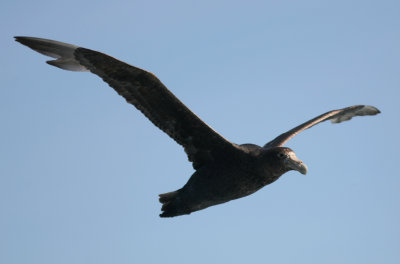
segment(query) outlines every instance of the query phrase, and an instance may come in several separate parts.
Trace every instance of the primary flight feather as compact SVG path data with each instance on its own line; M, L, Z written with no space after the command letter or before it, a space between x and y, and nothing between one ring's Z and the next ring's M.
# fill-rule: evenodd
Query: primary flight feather
M246 144L238 145L230 142L216 132L192 112L167 89L156 76L149 72L127 64L100 52L61 42L45 39L29 37L15 37L16 41L40 53L56 59L46 63L69 71L89 71L99 76L129 102L142 112L151 122L162 130L183 147L193 165L195 171L187 183L179 190L159 195L159 199L162 204L162 209L161 217L171 217L186 214L252 194L266 185L275 181L287 171L296 170L303 174L307 173L307 166L297 158L293 150L282 146L289 140L300 132L326 120L336 123L348 120L356 116L375 115L381 112L374 106L358 105L328 112L310 120L280 135L262 147L252 144Z

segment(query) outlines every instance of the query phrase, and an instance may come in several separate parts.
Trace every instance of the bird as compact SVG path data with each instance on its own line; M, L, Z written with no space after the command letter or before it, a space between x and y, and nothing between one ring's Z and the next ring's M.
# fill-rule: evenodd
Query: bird
M229 141L212 129L180 101L155 75L150 72L128 64L100 52L66 43L42 38L19 36L14 40L38 52L55 59L46 62L51 65L68 71L88 71L99 76L111 87L129 103L133 105L139 110L155 125L183 147L194 169L194 173L183 187L175 191L159 194L159 201L162 205L160 217L172 217L189 214L216 205L247 196L274 182L287 172L293 170L306 175L308 167L298 158L293 150L284 146L286 142L301 132L329 119L333 123L340 123L351 119L356 116L371 116L381 113L376 107L368 105L356 105L324 113L278 136L263 146L252 144L237 144Z

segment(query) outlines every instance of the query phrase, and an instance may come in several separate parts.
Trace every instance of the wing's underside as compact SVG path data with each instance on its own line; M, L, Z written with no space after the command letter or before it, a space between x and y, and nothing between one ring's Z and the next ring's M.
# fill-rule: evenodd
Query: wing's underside
M375 115L381 113L378 109L372 106L364 105L356 105L337 110L330 111L314 118L286 132L280 135L273 140L264 145L266 148L283 146L286 142L304 130L327 120L331 120L332 123L338 123L349 120L356 116Z
M40 53L57 59L47 62L50 64L63 69L77 71L90 71L99 76L113 88L130 103L138 109L158 127L166 133L178 143L182 145L196 169L208 162L223 156L242 152L239 147L225 139L202 121L171 93L161 82L156 76L149 72L127 64L100 52L78 47L70 44L45 39L26 37L16 37L17 41Z

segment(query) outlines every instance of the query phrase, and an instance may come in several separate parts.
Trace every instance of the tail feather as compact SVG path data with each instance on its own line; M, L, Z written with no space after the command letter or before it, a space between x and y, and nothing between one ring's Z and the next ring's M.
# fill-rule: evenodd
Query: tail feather
M24 37L18 36L14 38L18 42L34 50L39 53L57 59L53 60L47 61L48 64L67 70L72 71L88 71L88 69L82 65L80 63L75 57L74 54L75 50L80 47L74 45L62 42L46 39L30 37Z
M162 212L159 217L172 217L181 215L186 214L190 214L191 211L185 205L181 199L180 195L179 190L175 191L162 194L159 195L159 200L162 204L162 209L161 207Z

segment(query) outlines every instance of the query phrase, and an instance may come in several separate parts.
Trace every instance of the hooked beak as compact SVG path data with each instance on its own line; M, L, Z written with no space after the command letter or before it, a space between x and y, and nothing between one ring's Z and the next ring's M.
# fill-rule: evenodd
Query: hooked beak
M307 166L300 160L298 159L294 153L290 153L290 154L285 161L286 166L289 168L300 172L301 174L306 175L306 174L308 170Z

